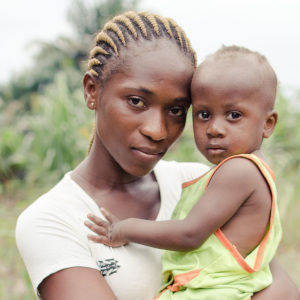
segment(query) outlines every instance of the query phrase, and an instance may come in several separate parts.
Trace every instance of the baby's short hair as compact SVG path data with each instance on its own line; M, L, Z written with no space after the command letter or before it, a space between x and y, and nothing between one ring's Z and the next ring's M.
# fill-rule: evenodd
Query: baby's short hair
M245 57L245 58L249 57L253 58L254 63L257 62L257 76L260 76L261 82L263 83L262 88L263 92L265 96L266 104L266 109L273 109L275 101L277 89L277 78L276 74L274 70L265 56L258 52L250 50L244 47L235 45L229 46L223 46L212 54L208 55L204 61L199 65L199 69L203 65L204 65L208 62L218 62L223 60L227 60L229 64L234 64L236 58Z

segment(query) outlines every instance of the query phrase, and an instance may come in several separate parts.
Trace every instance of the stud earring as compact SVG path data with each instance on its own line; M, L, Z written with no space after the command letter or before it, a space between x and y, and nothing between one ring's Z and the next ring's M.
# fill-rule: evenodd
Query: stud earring
M91 107L94 107L95 105L95 103L93 101L91 104Z

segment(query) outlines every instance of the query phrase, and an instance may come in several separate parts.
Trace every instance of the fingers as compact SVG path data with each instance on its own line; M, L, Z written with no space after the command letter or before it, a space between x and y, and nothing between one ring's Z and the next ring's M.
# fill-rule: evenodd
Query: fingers
M118 230L116 224L121 224L117 217L110 213L105 209L101 208L101 210L108 221L106 221L92 214L88 214L87 217L89 219L84 222L85 226L95 233L97 235L89 234L87 235L88 239L93 241L99 243L106 245L110 247L120 247L125 245L129 242L120 235L120 229Z
M86 226L95 233L101 236L106 236L108 232L108 228L110 225L111 224L104 220L92 214L89 214L87 215L88 219L92 222L86 221L84 222L85 226Z
M87 216L89 220L90 220L94 223L100 226L106 227L108 226L108 222L94 215L89 213Z
M108 237L104 236L96 235L88 234L88 238L93 241L97 243L101 243L105 245L110 246L110 239Z
M97 243L101 243L105 245L110 246L110 240L107 236L108 230L106 226L108 225L109 226L110 224L108 222L104 221L97 217L93 215L89 214L88 217L89 219L97 224L92 223L88 221L86 221L84 222L85 226L86 226L95 233L98 235L87 234L88 239L89 239ZM103 224L104 226L100 225Z
M108 231L107 227L105 226L98 225L90 222L88 221L86 221L84 222L85 226L86 226L95 233L102 236L106 236Z
M100 209L102 213L111 224L119 220L118 219L118 218L107 210L105 208L101 207Z

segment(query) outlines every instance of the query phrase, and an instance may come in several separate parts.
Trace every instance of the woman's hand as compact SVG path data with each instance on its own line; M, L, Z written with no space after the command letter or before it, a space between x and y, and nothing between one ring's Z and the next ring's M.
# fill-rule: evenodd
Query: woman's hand
M101 211L108 221L106 221L92 214L88 214L88 218L91 222L87 221L86 220L84 224L95 233L98 235L88 234L88 238L93 241L97 243L101 243L111 247L121 247L129 242L123 237L122 232L122 223L127 221L121 221L114 215L103 208L100 208Z

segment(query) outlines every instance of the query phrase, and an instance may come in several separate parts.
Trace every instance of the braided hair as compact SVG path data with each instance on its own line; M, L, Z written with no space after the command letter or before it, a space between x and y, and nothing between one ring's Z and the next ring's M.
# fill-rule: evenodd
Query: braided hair
M157 14L153 14L146 12L138 12L129 11L115 17L106 23L101 31L95 36L94 47L91 51L87 66L90 73L99 80L100 85L104 86L111 74L117 70L122 69L122 53L129 53L130 46L135 45L139 42L154 42L160 39L166 39L176 44L180 51L191 61L191 65L196 68L197 62L196 53L191 47L190 42L185 33L177 24L173 19L163 17ZM95 127L92 131L92 135L87 153L89 153L94 140L95 132Z

